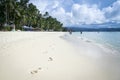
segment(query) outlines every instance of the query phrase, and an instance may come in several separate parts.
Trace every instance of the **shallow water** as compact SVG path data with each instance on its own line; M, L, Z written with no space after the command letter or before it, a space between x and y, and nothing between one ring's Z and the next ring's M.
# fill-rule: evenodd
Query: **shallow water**
M107 47L113 50L115 50L119 52L120 54L120 32L98 32L100 33L96 32L83 32L81 35L80 32L75 32L72 34L78 38L83 37L81 38L88 39L89 42L89 40L102 45Z

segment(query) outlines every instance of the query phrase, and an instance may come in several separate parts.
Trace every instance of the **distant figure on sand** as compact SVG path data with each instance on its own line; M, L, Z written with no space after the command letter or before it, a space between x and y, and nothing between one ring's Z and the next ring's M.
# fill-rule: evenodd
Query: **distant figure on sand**
M82 34L82 31L80 31L80 34Z
M72 30L69 30L69 34L71 35L72 34Z

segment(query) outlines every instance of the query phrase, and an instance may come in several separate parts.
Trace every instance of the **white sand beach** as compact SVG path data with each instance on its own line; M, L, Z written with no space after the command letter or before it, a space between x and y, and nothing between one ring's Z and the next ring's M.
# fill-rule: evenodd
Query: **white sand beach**
M116 54L113 54L109 51L105 51L107 50L103 48L88 41L80 40L79 47L77 45L79 44L74 44L70 38L70 36L65 36L66 33L62 32L0 32L0 80L120 80L120 68L119 70L120 64L120 55Z

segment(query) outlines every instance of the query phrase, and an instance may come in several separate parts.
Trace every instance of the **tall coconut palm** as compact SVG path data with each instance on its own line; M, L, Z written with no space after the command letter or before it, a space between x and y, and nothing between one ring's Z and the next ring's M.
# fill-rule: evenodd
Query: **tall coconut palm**
M45 30L53 29L54 30L60 30L62 28L62 24L58 21L57 20L57 19L52 17L51 15L50 17L48 12L45 12L45 14L41 14L39 10L36 7L36 6L31 3L29 3L29 0L0 0L0 28L2 29L1 25L2 27L4 23L10 24L11 22L15 24L17 29L21 28L21 26L25 25L29 26L38 27Z

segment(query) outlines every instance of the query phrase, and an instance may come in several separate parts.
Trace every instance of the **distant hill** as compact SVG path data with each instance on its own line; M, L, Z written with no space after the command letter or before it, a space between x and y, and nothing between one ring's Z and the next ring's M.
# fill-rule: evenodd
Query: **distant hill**
M79 31L89 31L93 32L94 30L94 32L98 31L96 32L101 31L108 32L112 31L110 32L116 31L120 31L120 23L110 22L106 23L100 24L92 24L88 25L84 24L77 26L65 27L64 26L65 30Z
M92 32L115 32L116 30L116 32L119 31L120 31L120 28L89 28L77 27L66 27L64 28L68 31L71 30L75 32L77 31L81 31Z

